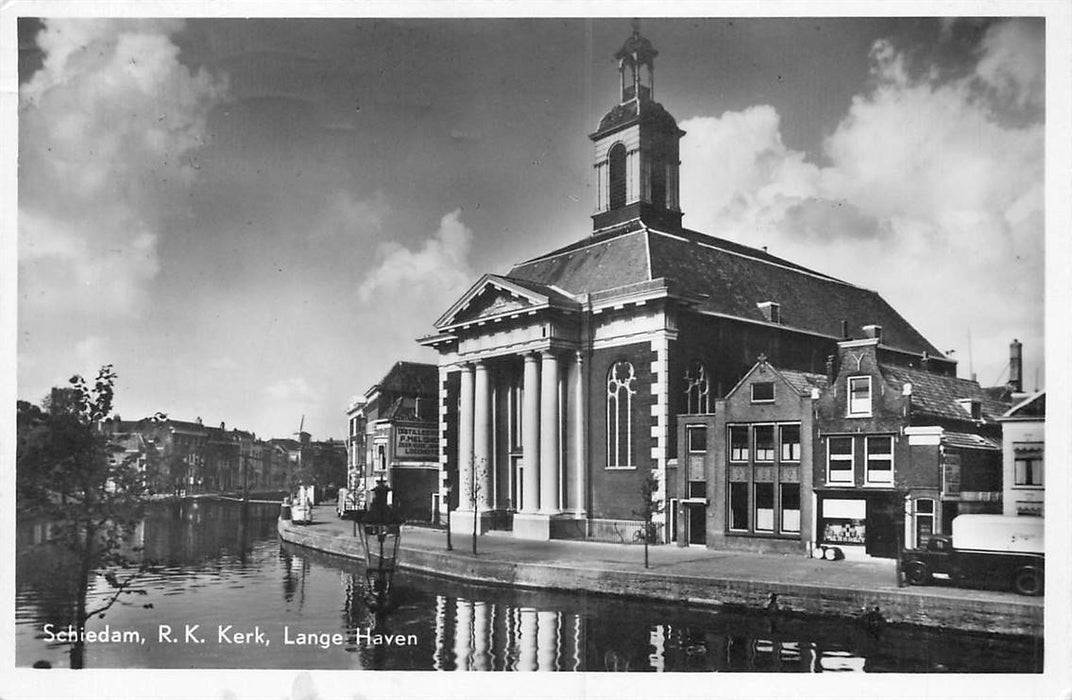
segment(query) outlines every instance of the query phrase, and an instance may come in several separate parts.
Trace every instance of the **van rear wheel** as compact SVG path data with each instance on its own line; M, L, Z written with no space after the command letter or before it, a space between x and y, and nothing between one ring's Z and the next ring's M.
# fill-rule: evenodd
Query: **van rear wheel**
M925 585L931 581L931 573L928 567L924 562L914 561L906 564L904 568L905 578L908 583L912 585Z
M1043 572L1032 567L1026 567L1019 570L1014 577L1013 586L1016 592L1023 595L1034 596L1042 595L1044 584L1044 579Z

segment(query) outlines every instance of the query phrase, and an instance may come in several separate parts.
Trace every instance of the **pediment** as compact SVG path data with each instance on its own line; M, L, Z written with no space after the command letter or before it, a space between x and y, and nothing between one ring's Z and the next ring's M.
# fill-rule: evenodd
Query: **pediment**
M486 289L480 294L471 300L469 304L455 316L454 323L467 322L513 312L520 311L536 306L533 300L499 289L492 287Z
M486 275L453 305L436 323L436 327L441 329L451 326L479 321L485 319L496 318L537 308L546 308L548 304L547 297L495 276Z

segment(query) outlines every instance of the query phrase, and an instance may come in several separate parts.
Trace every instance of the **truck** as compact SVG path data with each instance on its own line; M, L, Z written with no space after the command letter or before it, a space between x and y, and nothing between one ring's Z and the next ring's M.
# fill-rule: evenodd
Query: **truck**
M352 519L356 516L357 512L363 509L365 504L365 495L364 491L357 491L342 487L338 492L336 508L337 516L341 519Z
M901 569L907 582L913 585L926 585L936 576L948 577L954 585L969 587L975 586L1015 590L1019 595L1042 596L1044 588L1044 557L1043 518L981 514L967 514L955 517L952 522L952 535L933 535L927 539L923 548L902 551Z

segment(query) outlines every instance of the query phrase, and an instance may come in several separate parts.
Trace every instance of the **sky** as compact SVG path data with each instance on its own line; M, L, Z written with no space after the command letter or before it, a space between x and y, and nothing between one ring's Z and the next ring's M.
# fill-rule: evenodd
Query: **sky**
M106 362L118 371L116 411L126 420L156 413L254 431L263 438L291 435L301 425L318 439L345 437L347 406L401 360L436 362L435 354L414 342L477 278L590 235L594 202L590 132L617 100L616 51L630 32L630 19L23 19L19 21L17 394L35 403L76 372L91 376ZM1010 340L1023 341L1025 388L1044 388L1044 23L1043 19L837 18L645 18L640 29L656 46L655 95L687 133L681 144L681 203L688 228L754 246L882 294L897 311L985 386L1007 381Z

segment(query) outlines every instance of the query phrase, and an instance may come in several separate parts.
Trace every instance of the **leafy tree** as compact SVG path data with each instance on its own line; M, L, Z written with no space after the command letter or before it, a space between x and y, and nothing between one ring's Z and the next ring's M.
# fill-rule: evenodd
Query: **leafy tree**
M659 487L659 482L656 476L649 474L640 485L641 507L632 512L643 521L643 529L636 532L636 539L642 541L644 545L644 567L649 569L649 544L657 540L657 528L653 520L655 515L662 512L663 508L661 500L654 497Z
M136 564L124 540L141 519L148 490L143 472L137 466L139 454L129 454L120 460L123 450L110 442L101 425L112 409L116 375L111 365L102 366L92 387L80 376L71 377L70 387L54 389L41 408L20 400L17 405L16 482L20 517L40 518L49 524L49 534L43 546L52 547L57 556L73 563L75 603L73 625L80 630L94 616L102 617L124 594L143 593L130 588L145 564ZM86 604L91 582L99 576L109 584L110 592L91 610ZM74 642L71 651L71 668L84 666L84 642Z

